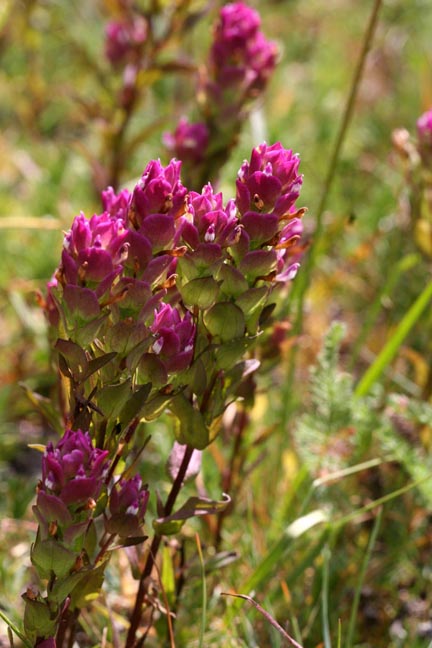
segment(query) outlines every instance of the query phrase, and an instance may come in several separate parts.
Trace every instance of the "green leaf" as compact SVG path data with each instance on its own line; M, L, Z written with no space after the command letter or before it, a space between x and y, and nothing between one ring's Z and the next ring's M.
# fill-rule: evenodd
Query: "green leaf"
M71 609L80 608L85 606L92 600L96 599L99 595L104 579L104 572L111 554L105 554L106 557L103 563L97 567L87 571L86 578L79 582L75 587L71 593Z
M227 296L236 298L248 290L249 285L244 276L238 269L230 265L224 263L221 266L217 274L217 279L222 280L221 291Z
M107 419L113 419L117 418L128 400L132 395L131 384L131 380L129 379L121 383L114 385L108 385L104 387L97 392L96 399L97 405Z
M185 306L190 308L196 306L201 309L206 309L213 305L216 301L219 293L219 284L211 277L204 277L200 278L196 278L182 286L179 290Z
M168 381L168 376L166 368L160 359L153 353L146 353L141 356L136 369L136 380L138 384L150 383L157 388L166 385Z
M118 355L114 352L111 352L90 360L87 365L87 369L82 376L81 379L83 381L87 380L92 374L98 371Z
M59 338L55 343L54 347L64 359L69 370L76 382L81 382L81 378L87 370L88 366L88 362L85 351L79 345L72 341ZM68 373L62 372L68 377Z
M67 598L77 584L82 580L88 577L88 571L84 571L71 574L65 578L57 579L52 589L48 594L48 600L55 603L59 605Z
M169 546L164 546L162 552L161 582L162 584L163 590L168 600L170 607L174 606L176 598L175 577L173 562L172 558L171 549Z
M147 400L151 390L151 384L147 382L147 384L140 386L127 400L120 413L119 418L122 427L126 427L135 417L142 417L148 401Z
M204 449L209 443L209 430L200 411L195 408L182 393L173 398L169 406L173 414L177 417L179 424L176 434L177 441L182 444L187 444L198 450Z
M52 571L56 576L60 578L68 574L74 565L76 560L76 554L68 549L58 541L53 538L49 538L45 540L41 540L38 538L35 543L31 555L31 559L36 568L45 574L50 574Z
M58 614L51 611L46 602L31 599L26 595L22 595L25 601L24 622L24 629L27 636L34 642L37 637L46 637L55 635Z
M211 335L219 337L224 342L243 337L245 330L245 318L241 308L230 302L218 302L204 314L204 323Z

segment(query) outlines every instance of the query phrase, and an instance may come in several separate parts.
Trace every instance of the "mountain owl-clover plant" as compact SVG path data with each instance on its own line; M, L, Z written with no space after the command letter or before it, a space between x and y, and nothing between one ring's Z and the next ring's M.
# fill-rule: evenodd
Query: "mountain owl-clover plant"
M78 214L65 236L60 263L49 285L44 303L59 364L66 431L56 446L48 445L43 460L43 474L34 511L40 526L31 559L41 578L47 580L46 592L27 591L25 632L37 645L56 634L59 643L65 617L98 593L112 546L120 541L124 545L144 540L142 525L152 485L143 485L144 477L130 475L127 456L133 454L134 433L140 420L149 421L168 411L174 420L175 453L185 448L173 479L178 492L194 451L203 451L218 435L220 420L228 404L236 400L244 377L257 370L260 362L253 358L253 349L265 325L276 287L290 282L298 271L303 210L295 207L302 183L298 157L278 143L270 145L258 145L238 172L235 198L226 201L208 182L200 193L188 190L181 182L181 162L174 159L165 167L157 160L150 161L133 190L116 193L109 188L102 195L103 211L89 218ZM159 517L153 522L156 538L178 531L186 518L205 512L217 512L227 503L192 498L173 514L174 496L169 506L159 506Z
M81 212L65 234L60 262L42 299L60 376L59 391L64 430L59 442L46 446L34 510L39 529L30 555L41 584L26 591L24 629L28 642L40 648L59 648L74 641L74 626L80 609L99 594L108 562L115 549L144 542L147 536L144 521L150 496L157 500L152 542L146 550L125 647L134 648L161 537L178 532L189 517L223 511L230 497L217 501L192 496L176 509L176 500L184 482L199 472L201 452L218 437L221 419L228 405L242 398L242 388L260 365L254 353L280 290L296 276L301 255L302 217L306 209L296 207L302 183L299 157L280 143L258 145L240 168L235 184L235 197L227 200L212 185L235 143L241 123L267 85L276 63L276 47L263 36L259 14L240 2L222 7L207 60L198 80L198 110L202 120L191 124L184 117L166 143L176 156L165 166L158 160L149 161L134 189L116 192L111 186L101 193L102 211L88 218ZM141 422L149 422L168 412L173 422L172 452L168 464L172 485L165 505L146 476L137 431ZM107 26L105 53L114 69L140 69L152 21L131 13ZM182 163L186 172L186 187L181 180Z

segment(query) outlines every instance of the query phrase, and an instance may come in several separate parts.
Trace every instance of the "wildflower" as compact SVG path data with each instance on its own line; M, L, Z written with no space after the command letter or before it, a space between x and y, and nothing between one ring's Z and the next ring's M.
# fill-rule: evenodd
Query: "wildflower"
M55 448L52 443L48 444L43 458L42 469L42 480L38 491L57 497L66 507L74 507L86 505L91 501L97 500L101 491L107 466L107 458L108 452L94 447L88 432L67 430Z
M264 143L252 150L250 162L245 161L241 167L238 173L236 203L239 211L243 216L249 211L257 213L270 213L280 219L290 213L299 195L303 177L298 172L300 161L299 157L290 150L284 148L279 142L270 146Z
M155 312L154 321L150 328L154 335L155 340L152 346L152 350L159 358L162 362L168 373L179 372L187 368L190 364L193 358L196 327L193 321L191 313L187 311L183 318L181 316L179 310L169 304L162 304Z
M209 139L209 134L207 126L203 122L195 123L189 123L187 119L183 117L180 120L174 133L166 133L164 136L164 143L168 150L172 152L176 158L180 159L183 163L198 164L204 159Z
M145 41L147 36L147 24L144 18L140 16L134 16L127 20L110 22L106 27L105 34L105 52L106 56L112 65L119 65L138 56L142 45Z
M128 245L125 246L127 233L122 219L113 217L105 212L88 219L82 213L74 219L71 229L66 233L63 244L62 261L57 277L62 283L82 286L92 289L98 297L102 297L111 286L114 280L122 272L122 264L128 252Z
M218 108L222 108L236 118L235 111L249 99L254 97L264 89L275 67L277 53L275 44L268 41L260 30L261 22L259 14L242 2L226 4L220 12L220 19L215 31L214 40L210 54L209 70L209 81L207 87L209 98L208 104L214 103Z
M130 226L148 239L152 247L153 254L171 247L175 242L175 222L184 212L185 197L188 191L182 184L180 178L181 162L174 159L164 168L158 160L154 160L149 163L134 190L129 215Z
M112 488L109 497L109 517L106 518L105 525L108 532L117 534L123 537L132 537L140 535L142 523L143 525L149 497L149 492L146 485L143 486L141 477L137 475L130 479L122 479L116 482Z
M432 109L421 115L417 122L418 148L423 164L429 167L432 163Z

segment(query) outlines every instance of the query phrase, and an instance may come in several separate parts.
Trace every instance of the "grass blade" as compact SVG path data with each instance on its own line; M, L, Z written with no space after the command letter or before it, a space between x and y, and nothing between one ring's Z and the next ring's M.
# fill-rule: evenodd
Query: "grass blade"
M331 552L329 546L325 545L323 552L323 573L322 596L322 612L323 634L325 648L332 648L330 631L329 618L329 572Z
M200 631L199 640L199 648L204 648L204 635L206 624L207 602L206 578L205 571L205 566L203 558L202 549L200 539L198 533L196 533L196 541L198 554L201 568L202 590L202 610Z
M32 648L32 644L23 634L17 627L7 616L0 608L0 617L7 625L10 629L23 643L26 648Z
M356 621L362 588L367 569L376 540L379 530L382 518L382 513L383 509L381 508L378 513L371 533L365 555L362 563L357 585L354 596L353 604L351 610L351 611L345 648L352 648Z
M373 363L365 373L355 389L355 396L363 396L367 394L373 385L378 379L386 368L394 358L401 345L432 299L432 282L430 282L416 300L402 319L394 333L385 345Z

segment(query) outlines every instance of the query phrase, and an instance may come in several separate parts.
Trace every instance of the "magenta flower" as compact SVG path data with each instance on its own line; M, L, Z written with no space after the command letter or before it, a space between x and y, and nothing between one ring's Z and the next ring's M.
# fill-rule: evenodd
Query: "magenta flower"
M105 191L102 191L101 196L104 212L109 214L111 217L122 220L126 227L129 207L132 196L128 189L123 189L117 195L114 191L112 187L108 187Z
M123 479L116 482L111 490L109 497L109 509L110 517L106 519L105 525L108 532L117 534L123 537L131 537L140 535L140 528L144 522L149 496L147 485L143 486L140 475L136 475L130 479Z
M155 312L154 321L150 328L154 335L155 340L152 346L153 353L157 355L163 364L168 373L179 372L187 368L190 364L193 358L196 327L193 321L192 316L188 311L182 318L177 308L173 307L169 304L163 304Z
M421 115L417 122L417 129L418 137L420 142L425 144L432 145L432 110L429 110Z
M165 145L169 151L173 153L176 158L180 159L183 163L198 164L204 159L209 139L209 134L207 126L203 123L189 123L187 119L183 117L180 120L174 133L165 133L163 140Z
M63 247L60 275L63 284L70 284L89 287L100 297L109 289L116 276L122 272L122 263L127 256L128 248L126 241L127 233L122 219L112 217L106 212L99 215L95 215L89 220L82 213L74 219L71 230L65 235Z
M432 109L421 115L421 116L417 121L418 149L423 163L428 167L432 166Z
M118 22L110 22L106 27L105 34L106 38L105 43L105 54L109 61L114 65L122 64L131 59L135 58L139 53L142 45L145 41L147 36L147 22L140 16L133 16L130 20Z
M182 239L190 248L195 249L200 245L218 245L219 249L233 245L240 235L238 219L236 215L237 210L234 201L229 201L224 209L222 193L214 194L212 186L209 182L203 189L201 194L191 191L188 196L187 203L187 211L181 226Z
M49 495L54 495L62 501L68 507L86 504L90 500L97 500L102 488L104 477L108 466L107 459L108 451L101 450L93 447L89 433L80 430L74 431L68 429L55 448L51 442L47 445L42 464L42 480L39 489Z
M210 55L210 76L214 83L209 85L208 89L212 99L218 103L225 103L228 110L231 104L242 105L247 98L251 98L264 89L275 67L277 53L275 44L268 41L260 30L261 22L259 14L249 7L241 2L224 5L220 13L220 19L215 32L214 40ZM229 97L231 102L225 101Z
M303 178L298 172L300 161L299 156L286 149L279 142L269 146L264 143L252 150L250 162L245 161L241 167L238 174L236 203L239 211L243 216L250 211L257 213L271 213L279 219L284 217L292 211L295 202L299 196Z
M152 247L153 253L169 248L175 243L176 221L185 211L185 198L188 190L182 185L180 178L181 162L174 159L164 168L159 161L154 160L149 163L134 190L129 216L131 226L148 239Z

